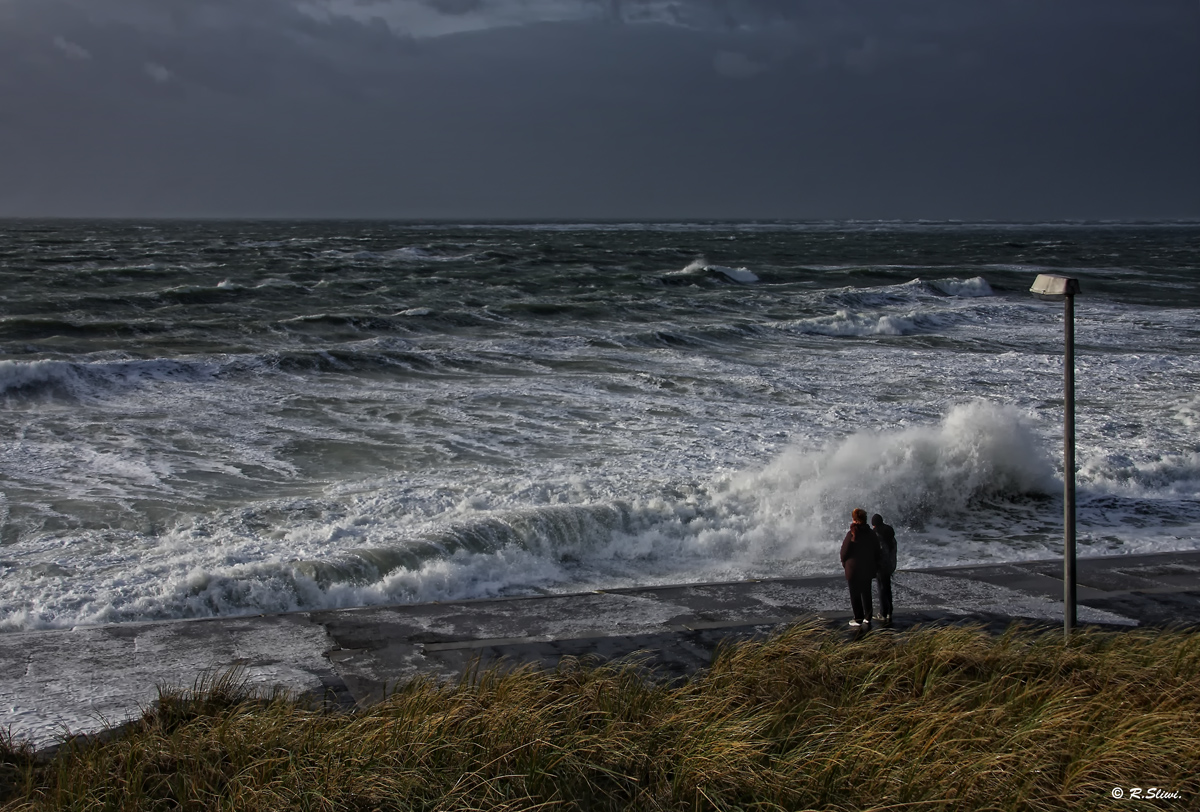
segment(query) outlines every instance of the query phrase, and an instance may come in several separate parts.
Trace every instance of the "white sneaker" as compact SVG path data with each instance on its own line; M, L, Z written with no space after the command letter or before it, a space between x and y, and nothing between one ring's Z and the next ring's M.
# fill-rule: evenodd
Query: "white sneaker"
M858 627L864 624L862 621L854 620L853 619L849 621L849 625L853 627Z

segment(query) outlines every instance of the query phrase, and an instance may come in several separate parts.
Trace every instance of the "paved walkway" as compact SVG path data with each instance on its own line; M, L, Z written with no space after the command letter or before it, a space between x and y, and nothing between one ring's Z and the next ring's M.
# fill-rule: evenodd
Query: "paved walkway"
M816 617L840 625L850 618L844 580L833 575L730 583L619 589L589 593L87 627L0 635L0 725L40 748L54 744L66 734L93 733L136 717L156 699L158 686L191 687L200 673L222 673L236 666L251 684L284 688L349 706L377 701L394 685L420 673L454 680L473 662L537 663L551 668L563 656L615 657L646 651L664 675L685 675L705 666L722 640L764 634L783 624ZM931 622L975 622L1002 629L1015 619L1062 627L1061 562L1049 561L899 572L894 576L895 629ZM1079 559L1079 622L1128 628L1141 625L1200 624L1200 552Z

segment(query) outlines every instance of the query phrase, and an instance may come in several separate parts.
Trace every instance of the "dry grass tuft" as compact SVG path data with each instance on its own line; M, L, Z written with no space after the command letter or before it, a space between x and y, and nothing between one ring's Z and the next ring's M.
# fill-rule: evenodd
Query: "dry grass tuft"
M790 810L801 809L1042 810L1110 808L1112 787L1153 786L1179 793L1179 800L1124 801L1121 808L1186 808L1200 797L1200 635L1183 631L1083 632L1067 645L1058 634L1037 634L1015 628L996 638L978 629L942 628L870 635L851 641L814 623L795 627L771 639L724 648L709 671L682 685L659 685L635 661L590 667L568 660L553 674L527 669L481 671L453 686L413 680L380 705L352 714L325 713L276 696L255 695L231 675L184 693L164 693L155 709L111 741L68 744L45 764L10 740L0 740L0 777L7 795L4 809L221 810Z

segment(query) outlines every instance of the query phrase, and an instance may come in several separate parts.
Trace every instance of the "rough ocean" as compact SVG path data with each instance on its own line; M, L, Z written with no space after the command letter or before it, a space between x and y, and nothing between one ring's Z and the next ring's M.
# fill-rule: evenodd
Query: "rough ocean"
M898 529L901 568L1045 558L1062 554L1062 307L1027 292L1040 271L1076 276L1084 290L1076 302L1079 555L1200 549L1200 225L886 223L482 224L335 222L9 222L0 223L0 630L833 572L851 507L882 513Z

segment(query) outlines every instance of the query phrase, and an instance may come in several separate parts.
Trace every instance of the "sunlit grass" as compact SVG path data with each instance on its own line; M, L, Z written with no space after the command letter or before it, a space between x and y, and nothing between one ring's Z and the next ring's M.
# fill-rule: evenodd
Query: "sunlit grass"
M708 671L685 683L665 684L636 662L591 666L568 660L556 672L494 669L473 673L455 686L419 680L404 685L385 702L351 714L321 711L275 696L256 695L230 677L200 683L195 691L169 693L135 725L108 741L67 745L46 761L11 743L0 745L6 809L448 810L957 809L985 810L1112 809L1112 787L1156 787L1179 793L1179 799L1122 802L1121 809L1192 808L1200 797L1200 635L1183 631L1082 632L1066 645L1061 636L1013 629L1002 635L954 627L870 634L856 640L814 624L797 626L771 639L724 648Z

